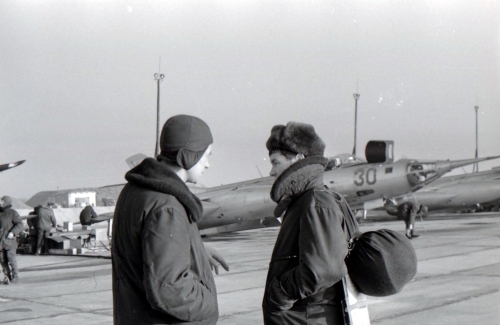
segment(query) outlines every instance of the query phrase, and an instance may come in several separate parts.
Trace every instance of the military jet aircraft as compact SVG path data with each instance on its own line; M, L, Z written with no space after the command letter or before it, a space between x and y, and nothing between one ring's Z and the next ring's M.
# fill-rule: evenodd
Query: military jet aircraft
M444 210L456 212L456 211L490 209L494 206L498 205L500 198L500 167L496 167L488 171L444 177L414 193L404 195L396 199L397 205L389 204L385 206L386 211L391 215L397 215L397 206L406 202L419 203L427 206L429 211Z
M24 163L27 160L21 160L16 162L4 164L0 165L0 172L16 167Z
M370 141L366 148L367 163L352 164L344 168L325 173L324 180L326 185L345 196L352 209L362 209L367 210L383 206L386 202L399 197L398 193L413 193L438 179L451 170L477 162L500 158L500 156L452 161L448 160L422 161L411 159L401 159L395 162L391 159L393 153L380 151L388 144L393 141ZM375 153L373 147L380 147Z
M412 159L403 159L393 162L393 141L371 141L367 144L365 153L368 162L357 159L347 164L339 164L339 159L332 159L324 175L324 183L330 188L344 195L346 199L352 208L366 210L381 207L387 202L405 193L413 192L436 180L446 173L456 168L482 161L499 158L500 156L483 158L452 161L447 160L422 162ZM191 188L203 203L204 211L204 217L198 224L202 234L248 229L257 227L270 226L279 224L273 216L273 211L276 205L268 196L274 180L271 176L237 183L209 188Z
M350 158L342 156L331 158L324 174L324 183L330 188L344 195L353 209L366 210L384 206L384 201L393 200L401 195L415 191L434 181L446 173L456 168L499 157L492 157L452 161L447 160L422 162L412 159L403 159L393 162L393 141L371 141L367 144L365 152L366 160L355 157ZM276 205L270 198L269 194L275 177L264 177L246 181L209 188L195 187L190 187L191 191L197 195L202 202L204 211L204 218L197 224L202 234L207 234L257 228L280 224L273 215L273 211ZM131 168L139 163L147 156L139 154L126 159ZM114 191L118 195L124 184L106 187L109 193L111 187L117 187ZM113 212L98 215L103 220L113 218Z

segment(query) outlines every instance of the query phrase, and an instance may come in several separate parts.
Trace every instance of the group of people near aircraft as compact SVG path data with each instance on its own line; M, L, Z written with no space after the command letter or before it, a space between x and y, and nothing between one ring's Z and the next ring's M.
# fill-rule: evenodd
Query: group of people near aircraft
M35 207L33 211L29 213L29 217L27 220L27 230L18 212L12 208L12 198L8 196L3 196L0 205L0 260L4 275L3 284L14 284L19 282L19 275L16 254L18 246L17 237L22 233L29 237L31 233L36 240L32 241L32 249L34 255L47 254L49 250L49 247L47 238L51 236L51 230L58 227L55 215L50 202L45 206L39 205ZM92 225L92 219L98 218L97 212L88 204L80 213L80 221L82 225Z
M209 126L201 118L185 115L176 115L167 120L162 129L160 140L161 153L155 158L147 158L125 174L127 182L120 194L115 209L112 236L113 319L115 324L216 324L219 316L216 289L212 271L220 266L229 271L228 265L220 255L202 242L197 225L203 215L201 201L187 187L186 182L196 183L208 167L213 141ZM342 301L344 293L341 281L347 272L344 260L348 251L346 235L343 230L343 214L330 192L323 183L323 173L328 161L324 156L325 145L312 125L294 122L274 126L266 143L272 166L270 175L276 178L271 190L271 197L277 204L274 213L282 222L272 255L262 302L264 324L344 324Z
M8 196L3 196L1 200L0 217L0 261L2 266L2 270L4 274L3 284L18 283L19 279L19 274L16 255L18 244L17 238L25 229L27 236L31 232L35 233L37 239L33 244L34 255L38 255L48 252L47 239L50 235L51 228L56 227L56 219L53 211L50 206L40 206L35 207L33 212L29 214L35 217L28 219L28 229L26 229L21 217L17 211L12 208L12 199Z

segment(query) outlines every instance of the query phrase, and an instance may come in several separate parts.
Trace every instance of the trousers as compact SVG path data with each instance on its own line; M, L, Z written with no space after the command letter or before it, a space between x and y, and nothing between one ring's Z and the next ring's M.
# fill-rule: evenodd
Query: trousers
M0 262L2 266L3 272L6 276L10 277L16 277L18 274L18 266L16 256L16 250L14 249L3 249L1 250L0 251Z
M41 253L42 247L42 241L43 243L43 252L46 253L48 252L48 245L45 239L50 236L50 230L38 229L37 232L37 246L36 248L38 253Z

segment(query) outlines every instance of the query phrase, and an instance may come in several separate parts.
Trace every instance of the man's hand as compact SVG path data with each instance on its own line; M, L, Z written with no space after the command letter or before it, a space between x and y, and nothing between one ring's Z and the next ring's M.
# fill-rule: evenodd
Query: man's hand
M219 272L218 267L221 266L227 271L229 271L229 267L228 265L222 256L215 249L205 245L205 248L211 267L212 270L215 270L215 272L218 276Z
M271 312L277 312L289 310L297 300L289 297L283 290L278 279L274 277L268 287L267 299L268 303L268 307Z
M7 238L8 239L13 239L14 238L14 234L11 232L9 232Z

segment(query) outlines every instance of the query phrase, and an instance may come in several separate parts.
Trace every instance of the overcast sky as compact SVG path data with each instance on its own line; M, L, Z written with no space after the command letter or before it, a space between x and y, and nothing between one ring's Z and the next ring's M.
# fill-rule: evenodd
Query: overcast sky
M200 117L211 126L214 139L211 167L200 182L210 187L267 175L270 169L265 144L273 125L296 121L312 124L325 142L327 155L352 152L354 138L354 92L359 91L357 153L363 156L365 143L372 139L395 140L395 158L440 159L465 159L475 157L475 105L479 105L479 156L500 155L500 14L498 2L493 0L465 0L281 1L265 0L185 1L88 1L19 1L1 0L0 5L0 164L27 159L24 165L0 174L0 194L27 199L39 191L123 184L127 166L124 159L136 153L154 155L157 87L153 74L159 71L165 75L160 92L161 124L174 114L188 114ZM500 165L498 161L480 164L480 171Z

